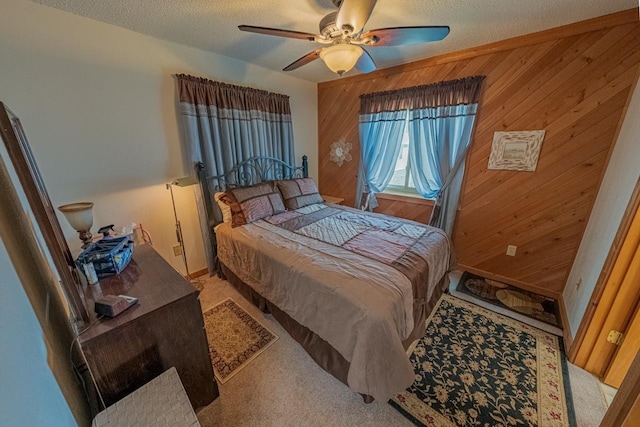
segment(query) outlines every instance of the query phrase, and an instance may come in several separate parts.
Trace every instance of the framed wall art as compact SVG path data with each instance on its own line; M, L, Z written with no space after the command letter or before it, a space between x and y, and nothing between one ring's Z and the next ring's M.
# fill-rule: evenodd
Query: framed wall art
M545 132L544 130L537 130L533 131L523 131L495 132L488 164L488 169L503 170L526 171L535 171L538 163L539 155Z

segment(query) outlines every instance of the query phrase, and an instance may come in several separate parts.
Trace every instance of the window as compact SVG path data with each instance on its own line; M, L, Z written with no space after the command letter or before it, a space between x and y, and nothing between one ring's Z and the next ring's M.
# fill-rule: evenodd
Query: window
M411 169L409 159L409 126L407 122L402 138L402 143L400 153L394 169L394 173L389 184L382 193L407 195L413 197L421 197L415 187L414 181L411 175Z
M371 210L378 206L375 197L370 197L377 191L383 199L386 192L403 196L428 198L432 200L442 196L438 209L434 209L430 222L450 234L452 229L459 198L466 154L470 144L482 83L484 76L473 76L460 79L361 95L359 123L361 146L361 170L356 189L357 208ZM387 199L395 198L388 194Z

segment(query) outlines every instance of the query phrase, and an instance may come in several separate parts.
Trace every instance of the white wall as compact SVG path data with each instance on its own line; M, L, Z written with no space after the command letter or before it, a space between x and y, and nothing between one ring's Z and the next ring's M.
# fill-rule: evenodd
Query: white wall
M570 324L571 336L575 336L586 309L620 223L640 174L640 82L636 88L629 106L617 141L594 206L592 213L563 293L563 297ZM581 280L582 284L578 288L576 284Z
M2 241L0 240L0 318L0 426L71 426L76 425L74 418L47 361L47 350L43 336L43 332L12 264Z
M152 234L155 248L178 269L183 270L181 258L173 256L171 248L176 242L170 196L163 184L190 172L183 167L175 107L176 96L172 74L184 73L290 95L297 157L309 155L311 176L317 177L317 93L315 84L227 57L159 40L124 29L21 0L3 0L0 4L0 99L20 117L54 205L85 200L95 202L93 232L101 225L140 223ZM198 227L193 188L176 188L178 214L183 226L190 270L195 271L206 267L202 239ZM80 240L60 214L60 222L74 254L79 253ZM215 27L210 35L215 38Z
M54 206L84 200L94 201L94 232L100 225L140 223L152 234L155 248L176 267L184 271L180 257L172 256L171 246L176 243L170 197L163 184L188 173L183 167L175 107L175 92L172 74L185 73L287 94L291 99L297 156L309 155L311 176L317 177L317 118L316 85L226 57L166 42L22 0L1 0L0 5L0 99L20 117ZM47 362L47 353L40 327L7 255L5 247L0 246L0 425L76 425L73 417ZM192 188L176 188L178 213L183 224L191 272L206 267ZM60 214L60 222L75 255L80 251L77 235Z

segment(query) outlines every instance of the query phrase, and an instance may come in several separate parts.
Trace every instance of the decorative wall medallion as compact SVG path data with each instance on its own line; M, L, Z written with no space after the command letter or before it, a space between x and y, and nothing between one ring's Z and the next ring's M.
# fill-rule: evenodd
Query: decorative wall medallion
M498 169L522 171L535 171L539 156L541 146L545 134L545 130L530 131L495 132L490 156L489 160L488 169Z
M331 144L330 160L336 163L339 167L342 166L343 162L352 160L352 157L349 151L351 150L352 144L346 141L344 137L343 137L336 141Z

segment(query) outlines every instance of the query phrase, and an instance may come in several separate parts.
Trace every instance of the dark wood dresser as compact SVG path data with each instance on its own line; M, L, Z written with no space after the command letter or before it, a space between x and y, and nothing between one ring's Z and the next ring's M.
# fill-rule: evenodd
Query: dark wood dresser
M191 403L195 409L208 405L219 395L211 364L198 291L174 269L149 245L143 245L135 248L131 263L118 275L100 279L99 284L85 286L85 298L88 309L93 313L94 301L102 296L123 294L139 298L138 303L113 319L103 318L79 336L79 341L95 380L106 405L111 405L173 366L177 371ZM97 318L94 312L92 322Z

